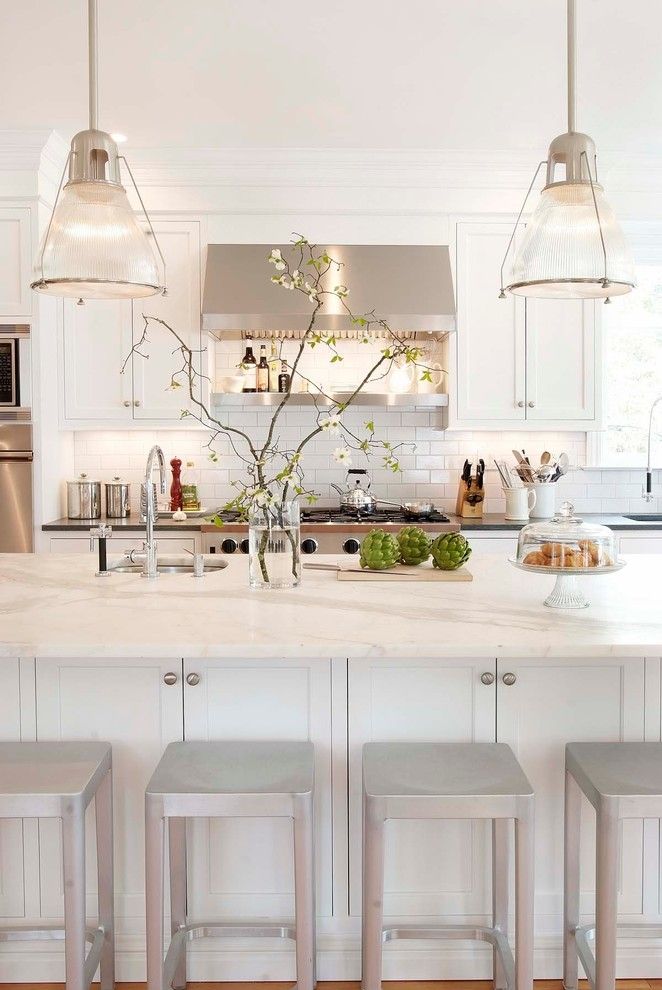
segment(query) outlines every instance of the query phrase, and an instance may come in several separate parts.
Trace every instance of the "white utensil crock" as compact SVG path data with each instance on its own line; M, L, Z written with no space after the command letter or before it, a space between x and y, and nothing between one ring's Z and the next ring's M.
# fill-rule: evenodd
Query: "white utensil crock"
M532 484L527 486L529 491L534 491L536 498L535 504L530 513L530 518L552 518L555 514L556 510L555 506L556 500L556 483L543 483L541 484Z
M536 504L537 498L536 491L531 488L520 487L520 488L503 489L506 500L506 508L505 519L514 521L527 520Z

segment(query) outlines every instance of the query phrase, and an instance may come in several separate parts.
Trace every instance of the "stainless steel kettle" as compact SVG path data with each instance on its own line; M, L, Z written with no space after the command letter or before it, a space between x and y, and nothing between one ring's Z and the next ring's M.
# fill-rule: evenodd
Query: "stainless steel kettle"
M331 486L340 494L340 508L361 512L368 515L375 511L378 501L370 491L371 479L366 469L349 469L346 478L346 491L332 482Z

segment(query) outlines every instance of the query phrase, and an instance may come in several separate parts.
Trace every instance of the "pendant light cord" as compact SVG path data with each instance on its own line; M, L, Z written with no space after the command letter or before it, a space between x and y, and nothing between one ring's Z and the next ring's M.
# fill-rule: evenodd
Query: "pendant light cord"
M575 0L567 0L567 99L568 121L568 132L575 132L576 126L576 96L575 87L576 65L576 37Z
M92 131L98 128L98 81L97 58L97 18L98 14L97 7L97 0L88 0L88 27L89 101L89 127Z

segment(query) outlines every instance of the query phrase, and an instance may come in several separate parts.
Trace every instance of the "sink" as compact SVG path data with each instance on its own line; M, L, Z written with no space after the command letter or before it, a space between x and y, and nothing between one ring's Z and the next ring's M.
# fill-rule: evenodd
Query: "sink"
M157 570L158 574L193 574L193 558L188 555L177 556L165 555L158 559ZM141 574L143 567L142 561L134 563L126 558L121 558L117 563L109 565L109 570L113 573ZM204 562L204 573L212 573L228 567L228 561L221 556L213 555L205 555Z
M662 523L662 514L646 513L634 514L625 515L624 517L630 520L638 522L657 522Z

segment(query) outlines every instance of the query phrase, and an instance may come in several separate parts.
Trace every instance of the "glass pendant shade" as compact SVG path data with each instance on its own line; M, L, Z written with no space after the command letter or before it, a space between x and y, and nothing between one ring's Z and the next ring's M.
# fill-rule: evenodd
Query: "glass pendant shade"
M33 287L38 291L75 298L140 298L159 293L161 289L156 256L129 203L125 189L121 185L103 181L80 181L66 184L55 208L50 226L46 233L35 262Z
M508 287L513 294L546 298L604 298L629 292L635 283L633 260L626 240L600 185L594 183L595 204L590 183L570 182L548 186L542 191L539 203L527 226L513 264L512 282ZM605 283L605 256L600 235L601 225L605 245L607 286ZM596 203L601 224L596 217Z

